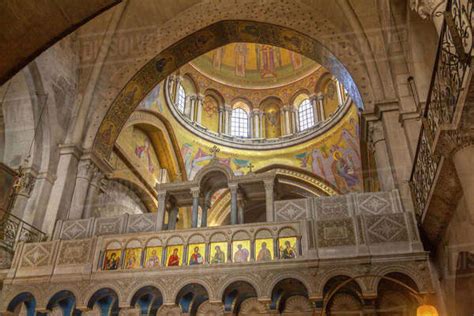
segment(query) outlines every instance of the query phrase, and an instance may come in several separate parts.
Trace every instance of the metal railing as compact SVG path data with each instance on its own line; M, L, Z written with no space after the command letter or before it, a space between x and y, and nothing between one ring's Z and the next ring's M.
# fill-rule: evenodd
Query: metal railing
M436 13L445 16L440 36L436 58L426 105L422 112L422 125L410 181L417 216L421 218L425 212L441 163L442 157L436 150L437 141L443 125L452 124L458 105L459 98L464 88L463 84L469 69L473 44L472 30L473 4L474 0L448 0L445 12Z
M8 250L13 252L15 247L17 243L21 241L26 242L38 242L46 240L46 234L34 227L25 222L19 218L10 213L0 210L0 246Z

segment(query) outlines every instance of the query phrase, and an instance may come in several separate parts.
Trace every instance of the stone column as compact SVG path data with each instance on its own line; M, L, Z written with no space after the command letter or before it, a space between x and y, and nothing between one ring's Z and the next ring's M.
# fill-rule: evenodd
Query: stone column
M255 138L259 138L261 137L260 122L260 109L255 109L252 111L253 115L254 125L253 123L254 131L254 136Z
M208 209L209 209L211 205L210 204L211 195L209 191L205 196L204 201L202 208L201 227L207 227L207 217Z
M271 180L265 180L264 183L266 202L266 221L269 222L273 222L274 220L274 209L273 205L274 199L274 181L273 179Z
M166 191L159 191L158 194L158 201L157 220L157 231L163 231L165 213L166 207L166 195L167 195Z
M287 135L291 134L290 127L289 107L290 106L283 106L282 108L283 116L282 114L283 127L283 131L284 135Z
M201 124L202 118L203 105L204 97L201 95L197 95L196 98L196 122L200 124Z
M218 133L220 134L225 133L225 120L224 118L225 114L225 110L220 106L218 108Z
M249 116L249 124L250 130L249 137L251 138L255 138L254 123L254 112L252 111L250 111Z
M87 160L80 160L77 169L77 173L73 195L70 208L66 219L78 219L82 218L85 206L85 203L90 182L93 174L96 168L88 158Z
M291 115L292 133L296 133L299 132L299 118L297 109L296 109L292 107L290 110Z
M82 218L87 218L92 217L92 210L96 199L99 194L100 190L100 186L102 181L104 177L103 173L97 168L96 168L92 176L92 177L87 194L86 200L86 204L84 210Z
M339 106L343 104L344 99L343 95L343 91L341 86L337 79L333 78L333 80L336 86L337 95L338 99L338 104Z
M453 159L457 174L460 181L466 206L473 219L474 217L474 170L473 166L474 158L474 146L472 144L468 146L459 150L454 154Z
M224 109L225 111L225 134L230 135L231 133L231 126L230 122L231 122L232 109L230 106L226 105Z
M321 94L320 94L317 99L318 103L318 114L320 121L323 121L327 118L325 118L324 101L324 96Z
M192 121L195 121L195 107L196 97L194 96L189 96L186 98L184 114Z
M169 210L168 224L168 230L175 230L176 228L177 219L179 210L178 206L174 205L171 208L170 212Z
M370 124L369 129L369 151L371 148L374 152L375 162L376 162L378 179L381 186L381 191L390 191L394 189L395 185L390 160L388 153L386 141L384 135L383 128L381 122L374 121Z
M199 187L194 187L196 188L191 188L192 200L192 212L191 216L192 220L192 228L196 228L198 223L198 214L199 200L200 190L199 192Z
M173 89L172 93L173 99L173 103L176 103L177 99L178 87L179 86L181 81L181 77L177 76L175 76L174 81Z
M57 219L67 219L67 211L69 210L74 188L75 181L70 181L70 179L74 179L76 176L75 172L77 168L81 152L75 145L59 145L59 160L56 174L57 178L52 188L46 211L43 217L44 219L42 227L38 227L44 232L51 233L54 227L54 225Z
M238 222L238 215L237 202L237 198L238 184L229 184L229 188L231 193L231 223L232 225L236 225Z
M238 217L238 224L244 224L244 211L245 203L244 196L240 193L238 193L237 195L237 199Z
M310 97L310 101L313 109L314 122L315 124L319 122L320 120L320 118L318 108L318 97L315 95L314 95Z

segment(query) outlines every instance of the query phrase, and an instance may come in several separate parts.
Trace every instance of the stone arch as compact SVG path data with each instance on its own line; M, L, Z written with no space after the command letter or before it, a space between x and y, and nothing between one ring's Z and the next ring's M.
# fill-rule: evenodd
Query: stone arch
M254 108L254 106L251 101L247 98L240 96L231 100L230 103L232 109L235 109L237 104L248 113L250 113Z
M297 104L294 102L296 102L298 97L302 95L305 95L309 97L311 95L311 91L305 88L304 88L297 90L294 94L293 93L289 99L288 105L293 107L296 108Z
M289 298L293 296L302 296L306 298L310 297L310 288L305 280L296 276L282 276L277 279L277 282L273 282L272 286L268 287L271 292L270 297L271 299L270 308L277 311L282 312L286 309L286 304Z
M81 300L82 302L82 306L88 307L89 303L93 301L94 294L95 294L103 289L108 289L110 294L111 293L115 293L117 295L118 299L121 303L123 300L124 302L123 297L118 296L123 294L118 285L112 283L106 282L108 283L99 284L91 288L86 292L83 295Z
M185 90L187 87L189 90L187 92L192 95L195 95L200 93L199 89L199 85L197 84L195 79L192 74L188 73L186 73L182 75L183 81L188 81L184 83L183 86L185 86Z
M259 296L258 287L253 280L251 281L247 278L238 277L227 281L220 289L218 294L223 303L225 311L235 314L239 313L242 302L250 298Z
M120 293L108 287L104 287L92 293L92 296L88 300L86 305L88 309L93 309L97 303L102 313L106 313L112 316L118 316L119 310L119 295L116 293Z
M413 294L418 293L418 289L414 280L405 274L394 272L383 275L387 278L380 278L377 288L377 295L376 306L379 313L384 314L388 311L394 314L398 312L404 312L410 315L416 315L416 309L420 302L418 297ZM411 290L389 279L388 278L394 279L401 282L413 290Z
M358 313L362 311L364 303L363 294L363 290L357 282L346 275L341 274L333 276L324 283L323 294L326 310L331 313L346 312ZM341 284L345 284L342 287L338 288Z
M174 286L175 287L168 292L170 293L168 297L169 301L176 301L177 296L180 290L184 288L187 285L191 284L195 284L203 287L210 298L216 297L215 296L213 287L207 282L203 280L195 279L194 279L190 277L183 280Z
M412 280L416 285L418 292L429 292L431 289L431 282L425 278L426 276L425 274L416 272L411 266L399 265L395 266L388 266L377 269L374 272L374 274L384 276L394 273L398 273L402 275L405 275ZM367 287L370 289L376 290L381 282L382 278L372 278L368 283Z
M348 268L334 268L334 269L327 271L322 274L318 275L316 282L318 285L316 289L316 293L319 297L324 295L324 289L330 280L337 277L352 278L356 276L357 272L352 270ZM359 287L362 291L366 291L366 287L361 279L355 279L354 281Z
M157 287L153 285L142 286L138 289L134 289L133 291L130 291L129 298L128 296L127 301L131 307L139 308L142 314L155 315L164 302L163 292Z
M63 310L64 315L73 315L74 312L79 311L76 309L77 301L77 296L72 292L68 290L62 290L57 292L48 300L48 304L46 305L46 309L50 311L58 307Z
M176 295L175 300L175 304L180 307L183 313L188 313L191 315L195 315L201 305L205 302L209 300L210 294L209 290L203 284L205 282L197 282L193 281L180 288Z
M341 191L332 184L325 179L306 170L300 168L294 167L278 164L273 164L257 170L256 173L273 172L275 173L277 179L285 179L294 181L300 185L300 186L304 186L306 191L310 192L316 196L326 196L341 195Z
M21 292L11 299L7 306L7 311L13 313L18 312L23 306L23 304L25 309L26 307L26 316L35 316L36 300L35 298L31 292Z
M95 137L92 144L93 150L99 157L108 158L117 137L125 122L116 120L117 116L127 118L135 109L137 105L153 87L182 65L190 61L194 58L207 52L230 42L243 41L249 41L282 45L286 48L318 61L325 67L341 79L352 98L358 105L362 107L362 97L351 76L344 65L329 51L313 37L296 31L290 28L262 22L231 20L217 22L197 31L166 49L153 58L143 67L143 71L139 71L125 86L108 109L100 125L92 124L92 128L88 134ZM119 110L126 115L115 116L115 112ZM154 80L145 80L145 76L149 76ZM176 53L180 52L187 52L181 56ZM226 36L221 36L224 29ZM86 148L90 146L85 144ZM90 139L87 137L86 142ZM97 132L93 132L97 128Z
M233 283L238 282L245 282L252 286L255 290L257 294L258 297L260 297L264 294L264 290L263 290L261 285L256 282L256 280L250 277L242 275L238 276L232 277L228 279L221 285L219 287L216 293L216 297L221 298L222 298L223 295L226 288Z
M194 178L194 181L200 185L201 185L201 181L205 178L206 175L213 172L217 172L223 174L226 178L227 182L231 181L232 180L234 176L233 172L231 168L221 163L217 162L216 163L212 163L204 167L197 172Z

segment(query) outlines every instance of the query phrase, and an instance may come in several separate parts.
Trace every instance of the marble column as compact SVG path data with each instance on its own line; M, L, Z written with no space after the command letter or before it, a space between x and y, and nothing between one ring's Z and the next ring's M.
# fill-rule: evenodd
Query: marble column
M174 102L175 104L175 82L176 84L175 77L172 75L171 74L168 78L167 83L168 83L167 90L168 88L168 93L173 104Z
M82 218L84 210L87 194L92 176L96 168L91 161L87 159L88 160L80 160L77 169L77 173L73 195L70 208L66 219L78 219Z
M324 102L324 96L321 94L320 94L317 99L318 103L318 112L320 121L324 121L326 118L325 119Z
M369 124L369 151L371 148L374 152L375 161L377 169L378 178L382 191L390 191L395 189L395 184L386 142L383 131L383 128L381 122L376 121Z
M196 122L200 124L201 124L202 120L202 116L203 106L204 97L202 95L198 95L196 98Z
M234 225L238 223L238 218L237 199L238 185L236 184L229 184L229 188L231 193L231 224Z
M82 218L87 218L92 217L92 210L97 197L99 195L100 189L100 185L104 177L103 173L98 169L97 168L92 176L92 177L87 194L86 200L86 204L84 210Z
M166 191L159 191L158 194L158 201L157 220L157 231L159 231L163 230L165 214L166 206L166 195L167 195Z
M454 154L453 159L457 174L460 181L463 192L463 197L465 201L465 204L472 218L474 218L474 170L473 166L474 158L474 146L472 144L468 146L459 150Z
M319 122L320 120L318 108L318 97L315 95L314 95L310 97L310 102L312 106L313 110L314 122L315 124Z
M343 104L344 100L342 87L341 86L337 79L333 78L333 81L336 86L336 90L338 99L338 104L339 106Z
M181 77L177 76L175 76L174 81L173 89L172 93L173 99L173 103L176 103L177 100L178 88L181 82Z
M297 109L296 109L292 107L290 110L291 117L292 133L296 133L299 132L299 118Z
M224 109L225 111L225 134L230 135L231 133L231 121L232 109L230 106L226 105Z
M254 120L254 113L252 110L249 114L249 126L250 130L249 137L251 138L255 138Z
M168 230L175 230L176 228L177 220L179 209L179 207L175 205L174 204L171 208L170 212L169 210L168 225Z
M266 221L269 222L273 222L274 220L274 209L273 205L274 199L274 183L273 178L272 180L268 180L264 181L265 194L266 200L265 198L266 204Z
M224 122L225 110L224 111L223 107L219 106L218 109L218 133L220 134L225 133L225 126Z
M283 116L282 114L283 127L283 131L284 135L287 135L291 134L290 127L289 107L290 106L283 106L282 108Z
M261 137L260 122L260 109L255 109L251 112L253 113L254 125L254 136L255 138L259 138Z
M194 187L196 188L191 188L192 200L192 212L191 216L192 222L192 228L196 228L198 225L198 213L199 201L200 191L199 187Z

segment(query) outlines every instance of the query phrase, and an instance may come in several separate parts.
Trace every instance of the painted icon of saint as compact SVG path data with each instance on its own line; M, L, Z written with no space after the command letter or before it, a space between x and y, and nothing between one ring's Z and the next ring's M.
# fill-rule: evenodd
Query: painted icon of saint
M150 268L155 267L160 265L160 261L158 256L156 250L152 250L151 255L147 260L146 264L146 268Z
M225 253L221 250L220 246L216 246L215 249L216 252L215 253L213 258L212 259L211 263L215 264L216 263L225 263Z
M120 260L120 256L117 256L116 253L113 253L109 256L111 257L106 256L104 267L105 270L114 270L118 269Z
M249 255L249 251L247 249L243 248L241 244L238 244L237 246L238 250L234 253L234 262L238 263L247 262L248 260Z
M272 256L270 251L267 247L267 243L265 242L263 242L260 250L257 257L257 261L268 261L272 260Z
M203 263L203 258L201 254L199 252L199 247L195 247L194 250L194 251L190 258L189 265L198 265Z
M294 248L291 245L290 241L286 240L288 241L285 241L285 246L283 250L281 250L281 258L284 259L292 259L296 258L296 252Z
M137 259L135 255L136 254L132 254L128 259L126 264L126 268L128 269L132 269L137 267Z
M168 260L168 266L179 266L180 260L179 256L178 255L178 249L174 247L173 252L170 256Z

